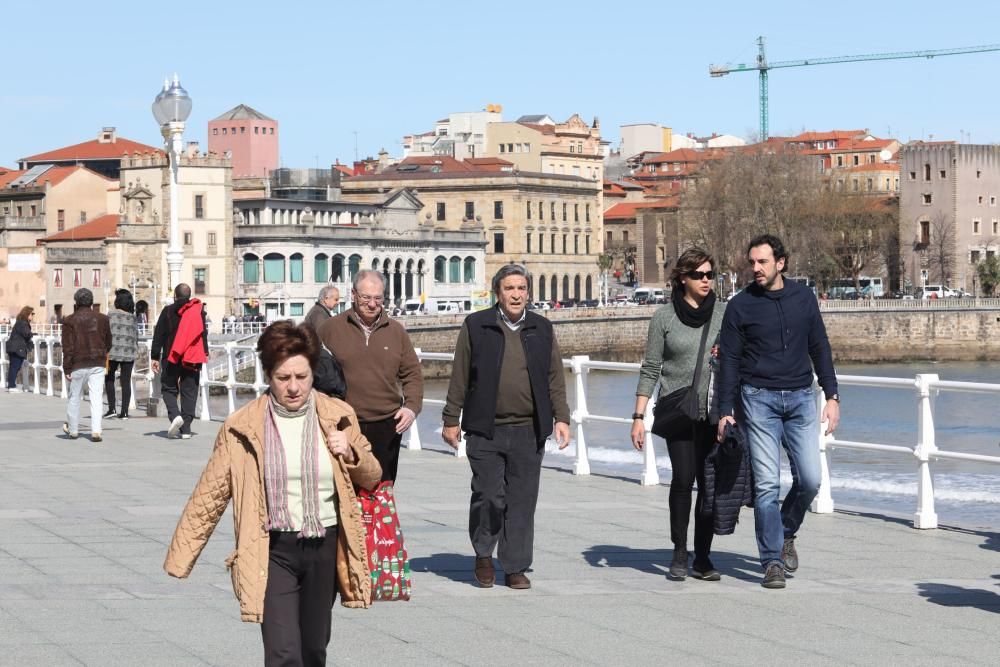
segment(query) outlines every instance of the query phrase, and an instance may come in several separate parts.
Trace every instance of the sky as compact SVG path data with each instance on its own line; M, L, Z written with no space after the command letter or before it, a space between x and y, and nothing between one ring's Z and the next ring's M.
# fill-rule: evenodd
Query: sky
M620 124L656 122L682 133L755 136L758 129L758 74L752 71L711 79L708 65L754 61L758 34L766 37L769 61L871 53L964 47L999 42L1000 3L919 1L904 3L703 2L633 1L627 3L395 0L360 2L197 2L143 3L109 0L98 4L58 0L46 3L43 17L34 3L20 2L4 8L4 66L0 79L0 166L15 167L18 158L95 138L103 126L116 126L120 136L157 146L162 142L149 108L165 77L176 72L194 101L185 137L207 147L207 121L243 102L280 121L282 167L314 167L349 161L385 150L400 156L402 135L432 130L434 121L452 112L481 110L489 103L502 104L504 120L545 112L560 122L577 112L588 122L599 116L603 137L618 146ZM991 143L999 142L1000 51L969 55L778 69L770 73L770 134L795 134L804 130L865 129L880 137Z

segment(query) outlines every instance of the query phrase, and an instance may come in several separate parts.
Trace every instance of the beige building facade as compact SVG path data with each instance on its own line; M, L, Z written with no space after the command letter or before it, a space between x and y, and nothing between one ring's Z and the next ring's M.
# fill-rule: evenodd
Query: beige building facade
M424 206L418 215L421 221L443 230L481 230L486 236L486 278L490 278L501 266L511 262L524 263L532 274L533 295L536 300L598 299L598 257L603 251L602 183L568 175L536 173L484 164L477 168L465 162L442 160L438 163L406 161L382 173L345 179L341 185L344 200L377 203L391 190L402 187L412 189Z
M489 123L488 127L487 148L488 156L501 158L514 164L518 170L548 174L572 176L600 182L603 178L604 151L606 144L601 138L599 121L595 118L593 125L588 125L579 115L575 114L563 123L535 123L522 121Z

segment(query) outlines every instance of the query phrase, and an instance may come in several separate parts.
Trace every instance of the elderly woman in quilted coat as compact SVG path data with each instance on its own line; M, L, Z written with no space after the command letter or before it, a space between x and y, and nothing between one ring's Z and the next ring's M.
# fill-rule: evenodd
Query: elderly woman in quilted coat
M324 665L331 632L332 607L338 590L344 607L368 607L372 598L363 527L354 488L375 489L381 478L381 469L361 431L354 411L345 403L312 390L312 372L318 360L319 343L312 329L282 320L265 329L256 346L269 384L269 392L232 414L223 424L208 463L179 520L163 567L169 575L186 578L231 499L234 505L236 548L227 560L243 621L261 623L266 665Z

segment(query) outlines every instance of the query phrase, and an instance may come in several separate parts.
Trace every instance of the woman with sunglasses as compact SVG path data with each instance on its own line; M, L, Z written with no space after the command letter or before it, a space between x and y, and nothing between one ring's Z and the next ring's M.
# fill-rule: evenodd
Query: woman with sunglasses
M640 371L631 431L632 444L638 451L644 448L645 430L643 418L650 397L659 379L659 398L692 384L704 327L709 327L698 390L700 417L694 424L689 436L667 442L672 471L669 495L670 529L674 550L669 572L672 579L681 580L688 576L688 531L693 483L698 480L698 496L695 506L694 559L691 565L692 577L715 582L721 577L709 558L713 534L712 517L702 516L705 460L715 441L716 430L709 422L708 398L709 360L722 323L725 305L717 302L713 286L715 275L713 258L701 248L690 248L679 257L670 275L671 302L659 308L650 321L645 355Z

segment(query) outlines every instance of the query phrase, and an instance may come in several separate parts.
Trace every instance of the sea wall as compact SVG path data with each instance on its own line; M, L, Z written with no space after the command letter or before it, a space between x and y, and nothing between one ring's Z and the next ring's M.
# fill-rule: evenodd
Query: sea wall
M1000 361L1000 310L935 310L921 311L824 312L823 316L836 360L846 362L892 362L918 360L954 361ZM606 309L576 309L543 312L553 323L563 357L588 355L596 359L623 361L639 361L643 355L649 319L656 307ZM427 352L452 352L464 316L457 315L422 319L409 317L405 322L415 346Z

